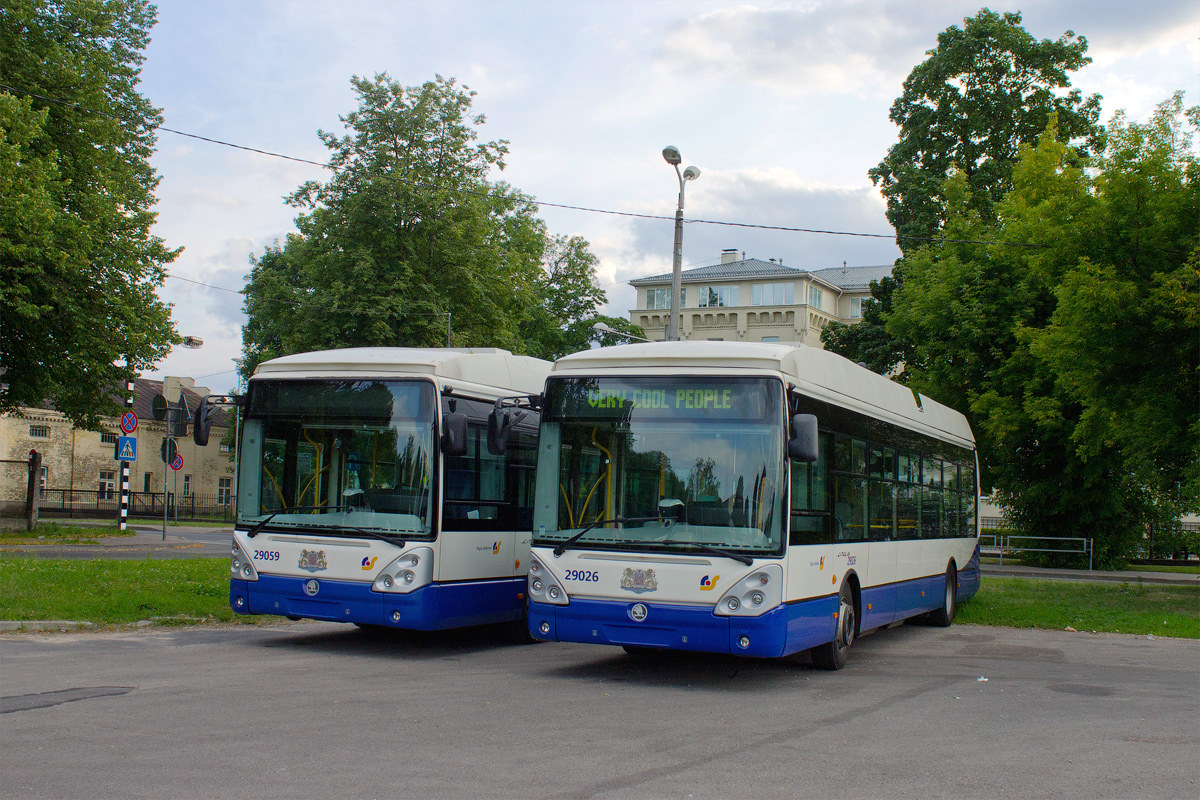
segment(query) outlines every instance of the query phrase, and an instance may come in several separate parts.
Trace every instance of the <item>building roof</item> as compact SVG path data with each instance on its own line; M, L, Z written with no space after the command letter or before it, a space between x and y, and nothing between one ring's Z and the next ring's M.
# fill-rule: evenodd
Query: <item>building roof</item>
M711 265L682 271L681 275L684 282L700 280L725 279L735 279L789 275L797 276L807 274L804 270L788 267L779 263L763 261L759 259L752 258L733 262ZM672 272L663 274L631 280L629 284L635 286L671 282Z
M836 267L812 271L812 274L837 286L844 290L851 291L864 291L869 289L870 283L891 275L893 267L889 265L873 266Z
M871 266L836 267L812 271L786 266L781 263L751 258L732 262L710 265L681 271L681 282L686 283L707 280L737 280L789 276L798 277L811 276L844 290L853 291L866 291L871 282L891 274L891 265ZM671 272L632 280L628 283L634 287L669 283L672 278Z

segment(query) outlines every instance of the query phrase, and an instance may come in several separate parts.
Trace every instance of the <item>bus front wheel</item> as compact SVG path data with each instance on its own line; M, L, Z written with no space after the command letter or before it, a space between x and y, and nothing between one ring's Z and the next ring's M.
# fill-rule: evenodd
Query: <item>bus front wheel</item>
M956 610L956 571L952 563L946 571L942 607L929 613L929 620L934 626L946 627L950 626L954 618Z
M849 581L844 581L839 593L837 623L834 641L813 648L812 653L814 664L819 668L829 670L838 670L845 666L850 648L855 638L857 625L857 617L853 594Z

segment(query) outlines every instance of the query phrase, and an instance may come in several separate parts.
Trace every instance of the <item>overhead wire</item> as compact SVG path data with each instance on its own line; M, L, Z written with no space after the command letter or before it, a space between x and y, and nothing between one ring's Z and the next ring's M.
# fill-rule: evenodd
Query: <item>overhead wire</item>
M844 231L693 218L682 220L686 223L822 235L963 244L1000 245L1018 247L1043 248L1049 245L1028 243L944 238ZM160 123L152 129L225 147L318 167L337 173L342 171L330 164L252 147L171 128ZM529 202L539 206L591 213L659 221L674 221L675 217L551 202L529 197ZM120 120L116 115L9 85L0 82L0 88L85 112ZM476 190L451 187L403 178L392 175L377 174L375 177L418 188L433 189L451 189L475 196L496 199L504 196Z

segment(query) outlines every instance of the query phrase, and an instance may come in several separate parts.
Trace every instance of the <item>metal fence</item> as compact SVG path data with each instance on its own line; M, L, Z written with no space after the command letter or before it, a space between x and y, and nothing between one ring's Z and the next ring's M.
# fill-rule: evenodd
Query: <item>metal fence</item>
M223 524L233 523L235 512L229 493L180 495L171 491L165 499L162 492L130 492L129 518L162 518L165 514L172 519L219 521ZM117 519L120 503L120 492L115 490L44 489L40 501L40 515L91 518L110 516ZM164 509L164 502L170 506Z
M1093 569L1093 540L1089 538L1061 537L1042 537L1025 535L980 533L980 555L998 556L1002 567L1004 555L1026 552L1065 554L1086 554L1088 558L1088 571Z

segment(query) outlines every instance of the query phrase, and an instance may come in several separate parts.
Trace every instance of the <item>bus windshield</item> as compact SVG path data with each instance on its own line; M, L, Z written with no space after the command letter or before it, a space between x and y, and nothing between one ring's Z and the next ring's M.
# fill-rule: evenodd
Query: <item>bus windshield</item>
M422 537L432 534L435 391L431 381L411 380L300 380L254 381L251 386L241 445L238 508L238 523L251 524L269 519L270 526L312 530L345 528Z
M784 459L783 386L776 378L666 377L552 378L548 383L539 442L534 544L546 546L561 543L592 525L571 547L612 549L704 551L702 546L762 554L782 552Z

